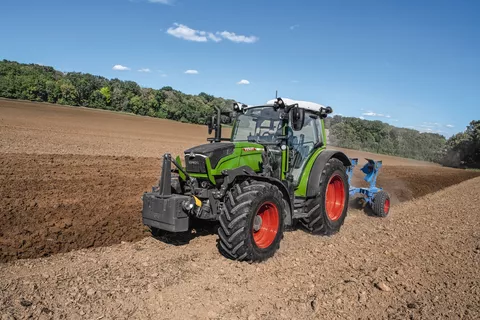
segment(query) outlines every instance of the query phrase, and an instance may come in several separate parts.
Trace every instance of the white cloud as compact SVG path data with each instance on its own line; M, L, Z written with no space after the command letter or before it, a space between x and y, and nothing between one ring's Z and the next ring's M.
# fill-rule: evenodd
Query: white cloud
M149 73L152 71L148 68L142 68L138 70L138 72Z
M131 70L131 69L125 66L119 65L114 65L112 69L112 70L119 71L126 71Z
M445 133L445 132L439 129L443 126L439 123L429 122L423 122L423 124L422 125L412 126L407 126L407 128L414 129L422 133L439 133L437 134Z
M454 126L450 124L447 124L446 127L451 128L455 127Z
M418 132L419 131L423 133L442 133L445 132L437 129L427 128L426 129L418 128Z
M236 83L239 85L247 85L251 83L247 80L243 79L238 82Z
M366 119L362 116L360 116L359 119L364 120Z
M168 29L166 33L178 38L190 41L199 42L205 42L212 41L217 43L225 39L238 43L253 43L259 40L259 38L255 36L238 35L235 33L227 31L219 32L210 32L199 30L193 29L185 25L177 23L174 23L174 25Z
M290 26L290 30L293 30L299 27L300 25L299 24L295 24L295 25Z
M361 114L368 117L382 117L391 118L391 116L389 115L387 115L379 113L371 112L373 111L367 111L369 112L365 112Z
M254 36L250 36L238 35L232 32L224 31L222 32L217 32L217 35L221 35L224 38L229 40L233 42L240 43L253 43L259 40L258 39L258 38Z
M188 69L190 70L187 70L183 73L188 74L198 74L200 73L196 70Z
M207 42L208 40L204 31L201 31L189 28L189 27L181 24L175 23L174 24L175 27L170 27L167 31L167 33L175 37L186 40L190 41L201 42Z
M213 41L215 42L219 42L222 41L222 38L218 37L214 34L212 33L208 33L208 38Z

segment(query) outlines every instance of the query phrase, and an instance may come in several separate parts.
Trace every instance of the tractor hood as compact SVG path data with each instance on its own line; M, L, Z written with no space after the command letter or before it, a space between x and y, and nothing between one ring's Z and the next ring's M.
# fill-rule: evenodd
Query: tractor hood
M211 169L213 169L217 175L219 170L232 169L242 165L247 165L251 167L255 170L258 170L259 162L261 159L261 155L264 149L263 146L255 143L245 142L237 142L233 143L229 142L222 142L220 143L209 143L201 145L185 150L185 161L187 172L192 173L207 173L206 159L208 158Z
M212 168L215 168L218 163L220 159L233 153L235 148L234 143L209 143L201 145L185 150L185 160L187 164L187 170L188 168L188 164L196 164L197 156L203 157L209 157Z

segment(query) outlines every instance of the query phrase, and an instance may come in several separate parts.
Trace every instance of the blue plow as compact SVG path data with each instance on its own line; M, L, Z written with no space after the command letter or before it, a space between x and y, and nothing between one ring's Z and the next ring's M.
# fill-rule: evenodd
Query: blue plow
M379 170L382 166L382 161L375 161L371 159L366 159L368 162L360 169L365 175L364 180L370 184L368 188L355 187L351 185L351 181L353 174L354 167L358 165L358 158L350 158L351 166L347 168L348 181L350 186L349 191L350 197L359 194L363 195L366 202L367 203L372 206L373 204L373 200L376 194L383 189L376 186L376 182Z

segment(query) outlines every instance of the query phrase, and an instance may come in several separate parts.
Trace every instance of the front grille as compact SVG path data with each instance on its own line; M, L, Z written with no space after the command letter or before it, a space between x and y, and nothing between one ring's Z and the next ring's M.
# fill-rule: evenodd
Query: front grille
M193 156L195 157L191 157L188 155L185 156L186 169L188 173L207 173L206 168L205 162L205 158L199 155Z
M232 146L227 148L226 148L218 150L219 151L212 152L209 156L210 161L212 168L216 168L217 165L220 160L225 157L233 153L234 151L234 146Z

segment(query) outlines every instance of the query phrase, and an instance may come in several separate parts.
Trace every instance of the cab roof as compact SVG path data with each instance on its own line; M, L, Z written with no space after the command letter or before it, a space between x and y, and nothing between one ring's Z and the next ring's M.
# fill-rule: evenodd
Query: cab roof
M325 106L317 103L307 101L297 100L286 98L278 98L278 99L273 99L266 102L266 104L260 105L248 105L240 103L235 103L239 108L244 110L252 108L261 107L271 106L273 107L278 100L279 99L281 99L284 103L286 105L290 105L297 104L299 108L316 112L320 112L326 108Z
M298 107L302 109L318 112L322 111L321 110L326 108L325 106L317 103L307 101L295 100L287 98L281 98L286 105L298 104ZM273 105L277 100L278 99L274 99L267 101L267 105Z

